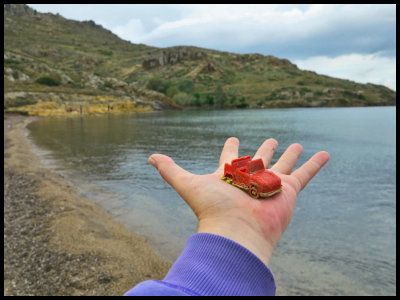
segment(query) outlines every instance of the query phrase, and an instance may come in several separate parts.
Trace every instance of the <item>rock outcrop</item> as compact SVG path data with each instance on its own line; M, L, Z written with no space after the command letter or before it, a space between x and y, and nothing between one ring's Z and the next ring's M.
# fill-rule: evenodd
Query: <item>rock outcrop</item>
M36 10L34 10L25 5L21 4L4 4L4 14L7 14L11 16L16 16L20 17L25 16L32 16L37 14Z
M207 57L207 53L200 51L194 51L187 48L175 48L173 49L167 49L154 54L147 58L145 58L142 64L143 68L147 70L161 66L169 65L173 65L184 60L198 60L203 59Z

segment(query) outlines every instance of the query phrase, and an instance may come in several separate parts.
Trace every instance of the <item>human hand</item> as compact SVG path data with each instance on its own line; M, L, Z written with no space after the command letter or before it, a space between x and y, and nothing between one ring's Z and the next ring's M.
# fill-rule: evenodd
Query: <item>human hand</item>
M274 196L267 198L254 199L248 193L221 180L224 170L225 163L230 163L234 159L238 158L239 140L235 138L226 139L220 158L218 169L213 173L205 175L195 175L178 166L170 157L160 154L154 154L149 157L149 163L159 170L160 174L178 193L192 209L198 220L198 232L205 232L224 236L242 245L252 252L267 265L274 248L291 220L297 196L300 192L330 158L329 153L322 151L317 153L299 168L291 172L303 150L300 144L291 144L280 158L270 169L281 178L283 190ZM268 168L275 150L278 145L277 141L273 139L267 139L258 149L253 159L262 158L265 168Z

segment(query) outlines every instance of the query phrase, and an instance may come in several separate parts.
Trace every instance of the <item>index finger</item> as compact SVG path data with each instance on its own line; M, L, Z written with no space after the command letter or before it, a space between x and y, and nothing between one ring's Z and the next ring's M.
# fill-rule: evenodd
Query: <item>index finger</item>
M305 163L301 167L294 171L291 175L298 180L299 184L297 191L298 194L318 172L325 164L329 161L330 157L329 153L325 151L322 151L315 154Z

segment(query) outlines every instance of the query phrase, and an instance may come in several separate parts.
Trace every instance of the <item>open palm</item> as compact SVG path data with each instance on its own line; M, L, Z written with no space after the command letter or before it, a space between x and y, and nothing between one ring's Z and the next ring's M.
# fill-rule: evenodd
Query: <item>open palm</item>
M293 143L283 154L277 162L270 169L281 178L283 188L281 192L269 198L254 199L247 193L221 180L225 163L230 163L234 159L238 158L239 140L235 138L228 138L225 144L220 157L219 166L214 173L205 175L195 175L181 168L170 157L160 154L154 154L149 158L149 162L158 169L160 174L179 194L193 210L199 221L198 232L207 232L227 237L239 243L251 251L267 264L274 248L291 220L297 196L300 192L329 159L329 153L322 151L317 153L293 173L292 170L302 152L302 145ZM275 139L268 139L258 149L253 159L262 158L265 168L269 167L273 154L278 144Z

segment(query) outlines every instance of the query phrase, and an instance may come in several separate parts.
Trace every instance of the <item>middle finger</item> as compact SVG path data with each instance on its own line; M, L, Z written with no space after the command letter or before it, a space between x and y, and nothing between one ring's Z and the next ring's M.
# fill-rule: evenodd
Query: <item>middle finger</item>
M272 159L273 154L278 145L278 143L275 139L271 138L264 141L264 142L257 151L253 159L256 159L261 158L263 161L265 169L266 167L267 169Z

